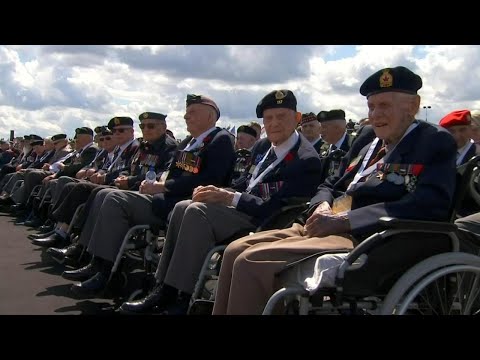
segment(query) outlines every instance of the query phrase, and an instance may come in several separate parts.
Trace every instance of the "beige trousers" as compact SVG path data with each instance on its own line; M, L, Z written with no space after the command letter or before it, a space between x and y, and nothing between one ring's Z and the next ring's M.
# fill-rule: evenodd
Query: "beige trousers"
M310 238L306 236L302 225L294 224L291 228L280 230L272 230L258 233L244 237L235 241L228 246L225 251L219 278L213 314L218 315L260 315L271 295L277 290L275 284L275 275L283 269L290 263L312 254L323 250L352 249L354 245L354 240L349 234L333 235L321 238L316 237Z

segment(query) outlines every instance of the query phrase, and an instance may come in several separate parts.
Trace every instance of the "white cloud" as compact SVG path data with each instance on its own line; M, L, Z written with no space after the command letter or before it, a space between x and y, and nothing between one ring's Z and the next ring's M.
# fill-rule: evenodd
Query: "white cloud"
M255 119L255 107L259 100L272 89L285 88L293 90L297 96L299 111L307 112L341 108L345 110L348 118L357 119L366 116L366 102L357 90L367 76L382 67L404 65L421 75L425 86L418 92L422 97L422 105L431 105L428 115L430 121L437 122L447 112L461 108L480 109L480 46L302 46L298 45L280 46L247 45L205 46L124 45L106 46L99 45L83 46L78 45L18 46L0 46L0 137L7 137L10 129L15 129L17 135L35 132L44 137L60 131L72 135L76 127L104 125L115 115L131 116L138 123L138 115L146 110L166 113L169 128L180 137L187 135L183 118L186 93L208 94L218 102L222 113L219 126L238 125ZM422 110L418 118L425 118ZM137 135L142 134L137 126Z

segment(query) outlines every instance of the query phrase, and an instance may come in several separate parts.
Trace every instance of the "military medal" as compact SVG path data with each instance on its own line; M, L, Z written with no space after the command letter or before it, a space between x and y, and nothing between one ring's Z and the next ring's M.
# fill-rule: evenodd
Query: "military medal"
M406 174L408 175L405 175L404 179L405 181L405 185L408 185L410 182L410 175Z

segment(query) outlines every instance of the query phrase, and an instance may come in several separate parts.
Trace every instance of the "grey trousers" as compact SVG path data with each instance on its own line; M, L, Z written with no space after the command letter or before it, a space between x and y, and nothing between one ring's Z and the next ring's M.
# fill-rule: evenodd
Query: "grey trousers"
M24 180L25 174L20 172L14 172L16 173L11 173L6 175L2 180L3 183L4 181L4 185L2 190L10 194L16 182L20 180Z
M97 213L95 217L96 221L91 232L87 250L93 255L109 261L114 262L118 254L125 235L132 226L144 224L160 225L164 225L164 221L153 213L152 208L152 196L138 193L133 191L127 191L115 189L106 189L99 192L94 199L97 203L97 197L102 196L105 190L110 190L99 208L95 202L92 211L88 218L95 212Z
M222 243L229 238L243 230L245 231L254 230L255 226L250 221L251 217L231 207L212 203L202 203L187 200L177 203L173 209L159 266L155 275L158 282L163 282L176 288L186 293L192 294L200 273L202 265L208 252L217 244Z
M50 181L51 184L54 180L56 184L52 189L53 184L49 186L51 186L51 190L52 202L51 202L55 208L58 202L61 201L60 196L65 185L72 182L79 182L80 180L71 177L65 176L61 176L60 178Z
M95 196L95 198L91 207L84 225L81 232L79 239L79 243L85 247L89 248L88 247L91 237L103 203L107 195L112 192L121 190L114 188L106 188L99 191Z
M25 205L28 199L31 192L36 185L42 184L42 180L49 175L53 174L52 172L38 169L31 170L26 172L24 180L24 184L11 195L12 199L17 203ZM46 193L45 192L44 187L42 187L42 194Z
M0 190L2 190L3 191L5 186L7 185L10 180L16 173L14 172L15 173L10 173L5 175L0 181Z

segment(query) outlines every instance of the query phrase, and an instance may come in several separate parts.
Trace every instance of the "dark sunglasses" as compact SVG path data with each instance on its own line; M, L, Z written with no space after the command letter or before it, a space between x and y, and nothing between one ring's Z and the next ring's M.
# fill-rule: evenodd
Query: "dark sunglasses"
M158 125L153 123L149 123L147 124L140 124L139 126L141 130L145 129L145 128L149 129L153 129Z
M110 141L112 138L109 136L105 137L99 138L99 141Z
M114 133L119 132L119 133L123 133L128 129L123 128L117 129L113 128L115 129L112 129L113 134Z

